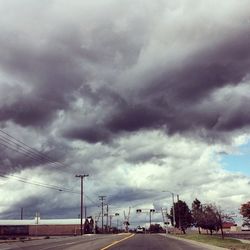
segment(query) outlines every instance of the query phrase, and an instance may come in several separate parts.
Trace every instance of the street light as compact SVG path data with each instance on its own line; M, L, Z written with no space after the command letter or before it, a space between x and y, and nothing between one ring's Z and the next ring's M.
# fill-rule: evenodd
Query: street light
M171 194L172 196L173 210L173 225L175 229L176 221L175 213L174 198L174 193L170 191L164 190L161 192L166 192Z
M181 221L180 212L179 199L179 194L177 194L177 201L178 215L178 221L179 229L181 229Z

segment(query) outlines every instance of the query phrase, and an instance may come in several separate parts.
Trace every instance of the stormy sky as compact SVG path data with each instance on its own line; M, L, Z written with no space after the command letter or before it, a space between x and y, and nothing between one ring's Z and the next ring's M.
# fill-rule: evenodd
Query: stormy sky
M107 200L114 212L119 210L121 214L131 206L133 214L136 208L170 207L171 196L161 190L168 190L177 194L189 204L196 198L204 202L213 202L228 210L237 210L241 204L249 199L250 175L243 171L229 171L222 163L223 155L241 155L241 147L250 142L250 53L250 1L224 0L155 0L119 1L115 0L81 1L52 0L48 1L30 0L0 1L0 129L62 164L58 165L27 157L17 147L15 151L0 145L0 163L1 173L28 179L32 182L42 182L79 191L80 183L75 174L90 174L85 183L86 199L89 214L98 213L98 195L107 195ZM12 178L1 178L0 213L2 218L18 217L21 206L30 216L40 210L41 217L76 217L79 212L79 195L44 188L20 182ZM0 132L0 139L2 144L4 134ZM134 221L138 219L134 213Z

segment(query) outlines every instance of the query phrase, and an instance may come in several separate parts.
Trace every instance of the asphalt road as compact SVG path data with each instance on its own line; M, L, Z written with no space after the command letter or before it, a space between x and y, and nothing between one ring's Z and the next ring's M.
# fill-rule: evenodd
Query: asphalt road
M0 250L38 250L83 250L81 249L88 250L99 250L112 243L112 242L116 242L127 237L129 234L123 234L119 235L86 235L74 237L61 237L48 239L34 240L21 242L21 241L6 243L0 243Z
M150 234L137 234L137 235L110 247L109 250L209 250L214 249L214 247L210 247L198 246L188 242L188 243L183 241L159 235L154 234L148 235Z
M88 235L73 237L61 237L50 239L46 239L36 240L21 242L20 241L8 243L0 243L0 250L67 250L133 250L198 250L214 250L214 247L205 247L201 245L194 245L194 244L173 238L170 238L163 235L149 234L122 234L118 235Z

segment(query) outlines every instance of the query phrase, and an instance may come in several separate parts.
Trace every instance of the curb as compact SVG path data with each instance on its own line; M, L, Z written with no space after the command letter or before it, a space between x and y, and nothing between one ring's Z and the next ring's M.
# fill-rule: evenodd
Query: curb
M36 237L32 237L22 238L24 239L20 238L17 237L16 239L12 239L0 240L0 244L6 243L10 243L24 241L22 242L27 241L40 240L45 238L43 237L40 238Z
M241 241L243 243L250 244L250 240L247 240L239 238L233 238L231 239L236 239Z
M163 236L167 238L170 238L186 242L193 244L193 245L205 247L205 248L213 250L223 250L227 249L228 250L228 248L225 248L212 245L196 241L187 239L180 238L172 235L161 234L159 235Z

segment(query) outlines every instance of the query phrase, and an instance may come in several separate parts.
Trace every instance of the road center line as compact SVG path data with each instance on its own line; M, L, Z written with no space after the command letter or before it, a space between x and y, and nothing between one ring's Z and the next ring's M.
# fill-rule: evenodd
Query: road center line
M101 250L105 250L111 247L112 246L113 246L121 242L130 238L134 236L136 234L131 234L133 235L130 235L118 241L114 241L114 242L108 245L103 248L99 249Z

